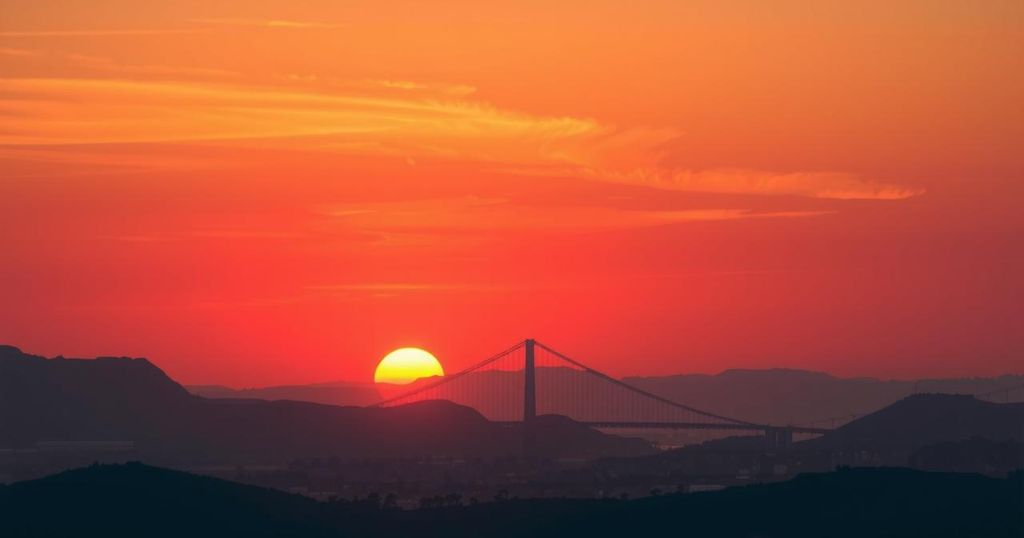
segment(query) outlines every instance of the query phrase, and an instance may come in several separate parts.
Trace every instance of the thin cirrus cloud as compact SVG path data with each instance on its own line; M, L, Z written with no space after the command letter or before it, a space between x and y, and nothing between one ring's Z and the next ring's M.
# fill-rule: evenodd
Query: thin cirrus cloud
M388 91L397 92L409 95L418 95L427 98L460 98L468 96L476 92L477 88L471 85L461 84L426 83L397 79L340 79L333 77L324 77L312 74L305 74L291 73L284 77L287 81L302 84L316 84L323 91L341 92L362 91Z
M14 30L0 31L0 37L11 38L38 38L53 37L57 38L70 37L107 37L130 36L175 35L200 33L206 31L198 28L175 28L169 29L141 28L139 29L69 29L47 30Z
M478 291L492 289L488 286L456 283L388 282L365 282L363 283L330 284L305 286L305 289L318 292L360 292L383 293L410 292L440 292L463 291Z
M499 109L481 102L374 95L372 91L339 93L314 93L300 90L243 87L195 83L141 82L101 79L0 79L0 107L13 118L0 138L2 144L23 145L209 141L324 136L319 142L303 141L303 146L326 151L346 142L373 142L383 153L418 156L436 155L511 162L534 162L543 156L545 147L602 130L595 121L566 117L541 117Z
M921 194L921 190L871 181L855 175L833 171L785 173L740 169L684 170L660 165L660 148L677 136L672 129L618 128L588 118L538 115L499 108L485 101L469 99L469 91L451 92L452 86L381 80L332 85L327 91L316 91L303 87L264 87L217 84L209 82L134 81L99 78L0 78L0 113L7 117L0 144L12 146L181 142L253 145L307 151L395 156L407 159L440 159L471 162L524 175L560 175L670 190L768 195L791 195L838 199L901 199ZM105 59L88 57L77 59L98 68L171 72L172 67L126 67Z
M587 168L576 173L621 183L643 185L662 189L695 192L710 192L732 194L751 194L770 195L781 194L829 199L850 200L856 199L899 200L921 195L926 191L922 188L910 187L866 180L855 174L828 171L810 172L778 173L754 169L728 168L705 170L692 170L639 168L623 171Z
M302 21L282 19L261 19L239 18L201 18L197 19L190 19L189 22L206 25L263 28L294 29L336 29L345 27L345 24L313 21Z
M226 70L183 66L174 66L154 64L126 64L107 57L78 54L65 54L64 59L81 67L97 71L122 75L146 75L159 77L180 78L223 78L237 76L236 72Z
M0 47L0 55L12 57L38 57L44 55L44 51L33 49L14 48L6 47Z
M9 62L18 62L20 67L45 65L47 69L62 68L71 68L87 72L95 76L113 76L135 77L140 76L161 79L181 80L210 79L219 79L237 76L238 72L194 66L151 64L125 63L109 57L87 54L63 52L54 50L33 48L0 48L0 56L7 57Z
M333 218L342 226L365 232L433 234L471 230L487 233L500 230L589 231L644 227L695 221L818 216L829 213L824 211L757 211L739 208L676 210L640 210L617 208L604 205L559 205L555 207L524 204L504 199L467 196L449 198L334 206L323 210L323 214Z
M0 38L25 38L114 37L150 36L206 33L218 27L235 27L257 29L340 29L348 25L338 23L276 19L218 18L198 18L185 21L197 27L163 28L124 28L102 29L25 29L0 31Z
M316 301L321 300L344 301L365 298L381 299L403 297L408 297L412 295L429 295L442 294L449 297L452 293L471 293L475 294L492 292L507 291L509 287L495 284L442 282L355 282L350 283L311 285L304 287L303 299Z

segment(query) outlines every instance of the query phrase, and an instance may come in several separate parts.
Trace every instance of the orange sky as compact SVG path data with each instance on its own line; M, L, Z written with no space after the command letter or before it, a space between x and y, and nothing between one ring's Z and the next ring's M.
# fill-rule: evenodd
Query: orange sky
M531 335L615 375L653 374L780 366L889 377L1016 373L1024 347L1024 259L1019 238L1024 230L1024 4L1018 1L790 2L567 1L563 2L357 2L264 0L228 5L204 1L4 1L0 19L0 341L42 354L148 356L181 381L249 385L371 378L378 359L397 346L425 346L453 371Z

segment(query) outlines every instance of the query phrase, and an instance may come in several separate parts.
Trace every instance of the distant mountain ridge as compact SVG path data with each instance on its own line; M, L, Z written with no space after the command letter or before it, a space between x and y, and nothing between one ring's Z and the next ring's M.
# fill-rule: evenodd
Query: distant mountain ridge
M498 429L473 409L438 401L387 409L343 407L305 402L295 398L268 398L276 401L249 398L213 399L194 396L147 360L112 357L96 359L52 359L26 354L11 346L0 346L0 446L29 446L35 442L53 440L132 440L144 448L161 447L167 451L250 450L254 445L267 454L399 455L418 450L449 454L507 453L512 443L509 428ZM716 412L758 421L784 423L790 421L770 419L788 406L811 402L816 414L832 400L882 403L879 408L901 400L898 394L913 382L887 382L870 379L841 379L823 373L780 369L776 370L730 370L714 376L702 375L626 379L642 388ZM646 448L622 437L605 436L552 416L543 424L568 436L559 440L567 452L589 455L642 453ZM479 373L482 389L494 387L518 393L516 372ZM538 386L581 374L564 368L538 370ZM820 443L873 422L861 419L815 442ZM920 443L961 438L945 435L922 437ZM428 414L437 425L436 431L425 430L421 425ZM850 434L839 444L848 444L865 436ZM895 425L894 435L911 430L907 425ZM334 388L333 383L299 388ZM550 402L540 401L541 413ZM467 391L470 396L488 391ZM966 422L982 424L974 417ZM552 450L561 445L549 443ZM1005 384L1008 378L996 378Z
M840 378L827 373L795 369L777 368L773 369L729 369L717 374L687 374L622 378L626 383L683 404L719 414L757 423L814 425L822 427L838 426L860 415L868 414L916 393L934 392L972 394L1012 387L1024 387L1024 375L1006 375L997 377L906 380L882 380L868 377ZM284 399L343 405L369 405L404 389L393 389L386 395L371 384L347 383L320 384L240 389L212 386L196 386L186 387L193 393L213 398L237 398ZM521 397L522 375L518 372L484 371L467 374L460 382L466 389L450 394L451 401L473 407L492 419L505 420L495 403ZM607 384L579 371L566 368L537 368L538 408L541 412L557 412L570 415L583 409L583 405L544 388L584 384L595 401L586 403L587 408L613 402ZM413 388L433 381L425 379L408 386ZM1024 390L1018 390L1014 395L1024 400Z
M29 447L43 441L132 441L139 450L155 459L190 457L202 458L231 456L238 461L288 461L293 458L323 456L362 457L436 455L471 456L516 454L521 450L521 431L490 422L473 409L442 401L430 401L390 408L346 407L286 400L275 401L204 398L191 394L147 360L123 358L80 359L48 358L23 353L10 345L0 348L0 447ZM562 455L638 454L653 450L643 441L607 435L554 417L545 419Z
M690 475L735 475L738 469L744 469L769 480L774 479L774 465L784 466L783 473L828 471L842 465L857 466L890 466L899 467L927 463L934 467L945 464L941 459L955 449L945 448L945 454L936 451L947 445L955 447L971 442L977 453L970 456L974 462L982 462L987 458L996 458L1002 472L1012 471L1012 461L1024 461L1024 454L1018 454L1016 459L999 454L986 454L982 450L994 447L1005 452L1006 447L1020 447L1024 439L1024 403L999 404L980 400L968 395L919 394L912 395L818 437L797 442L785 449L767 450L763 436L733 436L639 457L611 458L597 462L598 466L621 476L670 476L684 479ZM997 465L977 465L972 471L996 473ZM960 461L970 461L966 455Z
M379 391L372 384L333 382L304 385L287 385L236 389L219 385L192 385L184 387L193 394L209 398L221 398L277 400L292 400L343 406L363 406L375 404L382 399Z
M867 377L843 378L820 372L782 368L763 370L737 369L727 370L715 375L693 374L659 377L626 377L625 382L667 398L700 408L708 408L724 415L744 418L753 422L775 424L815 424L824 427L834 426L829 419L838 418L835 427L857 415L865 415L917 393L975 394L1024 385L1024 375L1005 375L996 377L905 380L883 380ZM1016 396L1024 398L1022 389Z

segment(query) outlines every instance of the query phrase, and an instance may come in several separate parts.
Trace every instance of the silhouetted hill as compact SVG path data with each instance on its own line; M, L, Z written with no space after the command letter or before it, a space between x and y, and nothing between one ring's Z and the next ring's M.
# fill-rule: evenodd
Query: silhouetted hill
M373 405L382 399L376 387L366 384L336 382L305 385L292 385L237 389L218 385L197 385L184 387L193 394L209 398L223 398L303 401L341 406L362 406Z
M734 488L712 493L662 495L633 501L544 499L498 501L471 506L409 511L382 510L377 503L321 502L278 492L136 464L118 466L96 466L0 488L0 534L7 536L395 536L442 537L654 536L670 534L731 537L861 537L865 536L1018 537L1024 529L1022 475L999 479L966 474L928 473L903 469L853 469L830 473L802 475L787 482Z
M173 419L185 412L195 403L189 393L146 359L102 357L88 360L59 358L48 360L40 356L28 355L11 346L0 346L0 445L17 446L40 440L100 439L107 440L124 440L126 432L150 431L154 420L159 420L169 433L178 431L182 425Z
M823 449L850 449L860 447L909 449L938 442L960 440L975 437L982 437L994 440L1024 439L1024 404L998 404L979 400L969 395L917 394L903 399L885 408L851 422L819 438L800 443L806 448Z
M29 447L40 441L132 441L145 456L163 461L230 456L233 461L285 461L297 457L334 456L344 457L448 455L458 456L518 454L522 447L519 430L490 422L475 410L443 401L429 401L389 408L344 407L283 400L208 399L192 395L145 359L50 359L24 354L13 347L0 348L0 446ZM561 440L563 450L577 450L597 455L646 453L652 449L643 441L610 436L564 421L547 422L552 438Z
M63 472L46 478L0 487L0 535L12 537L34 536L233 536L322 535L328 522L322 506L305 497L227 481L133 463L124 465L97 465Z
M920 448L938 443L954 443L973 438L979 438L997 442L1024 438L1024 404L999 404L981 401L967 395L921 394L905 398L876 412L860 418L820 437L797 442L786 450L767 451L764 436L733 436L645 456L607 459L598 463L598 467L623 476L660 476L671 482L684 482L695 476L714 476L734 478L742 474L771 478L777 463L785 466L784 474L803 471L825 471L840 465L870 466L887 465L898 466L915 465L911 456ZM942 467L937 463L929 468L978 472L990 472L984 465L953 467ZM920 461L938 462L943 456L938 453L924 452L918 455ZM1005 465L998 468L1003 472L1013 469L1008 458L992 455Z
M633 438L610 436L560 415L538 415L534 423L535 453L551 457L582 458L598 458L614 454L640 455L656 452L648 444Z

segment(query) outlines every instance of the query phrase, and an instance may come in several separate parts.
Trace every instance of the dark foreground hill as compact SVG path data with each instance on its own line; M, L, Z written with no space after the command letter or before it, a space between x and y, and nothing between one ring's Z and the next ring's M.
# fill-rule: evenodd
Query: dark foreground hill
M967 440L942 442L925 446L911 454L909 461L910 467L926 470L952 472L980 472L987 475L1004 476L1015 470L1024 470L1024 442L1013 440L994 441L979 437L975 437Z
M10 346L0 346L0 447L33 447L42 442L132 441L143 456L154 461L229 459L233 462L260 461L287 461L300 457L336 456L351 457L478 456L516 454L522 451L520 431L488 421L473 409L441 401L429 401L391 408L342 407L305 402L228 399L205 399L191 394L147 360L125 358L51 359L25 354ZM546 417L542 421L560 456L590 456L640 454L653 451L644 441L607 435L556 417Z
M114 466L94 466L0 488L0 536L372 536L463 537L542 536L646 536L665 535L747 537L853 536L1019 537L1024 529L1024 485L1020 472L1005 480L967 474L929 473L896 468L848 469L830 473L802 475L788 482L733 488L719 492L665 495L632 501L544 499L495 501L473 505L410 511L390 510L375 501L321 503L295 495L136 464Z

